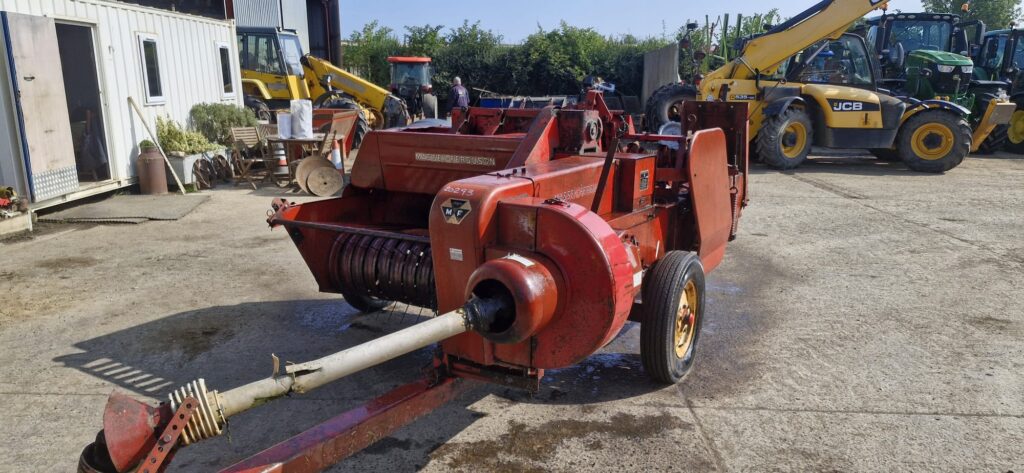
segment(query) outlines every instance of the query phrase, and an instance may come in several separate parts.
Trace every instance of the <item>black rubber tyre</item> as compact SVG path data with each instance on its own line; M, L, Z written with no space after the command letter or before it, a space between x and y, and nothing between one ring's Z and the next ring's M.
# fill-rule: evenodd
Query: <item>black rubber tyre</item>
M703 318L705 299L705 279L703 267L697 255L691 252L671 251L656 263L644 279L640 343L642 363L649 376L659 382L674 384L683 379L693 366ZM681 331L686 338L677 337L677 330ZM686 305L682 305L684 300L688 301ZM682 355L678 352L684 348Z
M991 154L1005 148L1008 140L1008 125L999 125L992 131L979 148L979 152L983 154Z
M390 301L373 298L365 295L350 293L346 290L340 290L344 299L349 305L363 313L371 313L378 312L388 307L391 303Z
M797 108L789 108L780 114L769 118L765 120L755 140L755 150L761 161L765 164L775 169L786 170L794 169L803 164L811 150L813 139L813 127L809 116L804 110Z
M269 107L265 102L255 97L247 96L244 99L245 106L252 111L258 120L269 122L271 121L272 117Z
M1010 123L1005 130L1007 133L1006 141L1004 143L1003 149L1011 153L1018 154L1024 154L1024 140L1015 143L1013 139L1020 139L1024 131L1024 103L1020 103L1013 116ZM1012 132L1009 128L1013 128Z
M903 125L897 138L897 148L904 163L912 170L917 172L940 173L953 169L962 163L971 150L972 131L970 125L964 118L944 110L934 109L920 112L907 120ZM934 151L933 155L921 154L919 150ZM914 140L918 141L916 151Z
M355 128L351 149L358 149L365 135L370 131L370 127L364 111L358 103L351 99L334 94L325 94L316 100L316 108L327 108L351 110L359 110L360 112Z
M678 103L682 102L696 100L697 90L692 86L679 83L671 83L657 89L648 100L645 107L646 126L648 131L652 133L657 133L663 125L671 121L680 122Z

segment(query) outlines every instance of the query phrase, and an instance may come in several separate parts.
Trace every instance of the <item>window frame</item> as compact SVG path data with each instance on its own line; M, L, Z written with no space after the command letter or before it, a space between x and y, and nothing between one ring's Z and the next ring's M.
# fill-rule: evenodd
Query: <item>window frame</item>
M137 36L145 98L145 105L161 105L166 104L167 100L163 69L161 65L162 60L160 50L160 43L159 38L156 34L139 32ZM154 96L150 94L151 78L147 67L145 45L148 42L153 42L156 56L156 79L160 89L160 95Z
M223 41L217 41L215 44L219 68L218 73L221 85L221 95L222 99L233 99L237 97L237 85L234 78L241 76L239 71L234 67L234 61L232 57L230 43ZM224 82L224 62L225 56L222 55L222 51L226 51L227 65L231 88L230 92L224 90L225 83ZM238 57L237 52L234 56Z

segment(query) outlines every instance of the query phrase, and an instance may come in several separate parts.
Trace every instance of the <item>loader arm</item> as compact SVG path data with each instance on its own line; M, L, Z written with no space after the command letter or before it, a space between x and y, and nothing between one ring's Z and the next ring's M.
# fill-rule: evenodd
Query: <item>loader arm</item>
M375 110L382 110L388 98L391 94L385 89L376 85L369 81L340 68L323 59L310 55L305 55L302 60L306 78L314 99L327 92L322 83L326 76L331 75L330 86L351 96L364 105Z
M889 0L823 0L816 5L768 31L764 34L748 41L744 47L740 56L724 66L708 74L702 83L701 96L705 97L713 93L712 87L722 80L743 80L756 79L760 76L770 76L789 58L823 39L837 39L857 20L873 10L885 7Z

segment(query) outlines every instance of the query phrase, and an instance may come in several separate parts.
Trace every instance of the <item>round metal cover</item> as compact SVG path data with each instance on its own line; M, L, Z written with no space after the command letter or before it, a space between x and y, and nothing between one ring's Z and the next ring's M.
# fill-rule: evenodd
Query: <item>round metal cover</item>
M341 191L344 186L343 176L339 171L332 167L319 167L312 170L306 182L306 186L311 194L322 197L332 196Z
M670 121L661 126L657 133L660 135L667 135L682 136L682 128L679 122ZM673 150L679 150L679 142L675 141L660 141L659 144L666 146Z
M311 156L301 160L296 168L295 175L296 182L303 191L307 193L314 193L307 187L307 181L315 169L326 168L333 170L335 170L334 166L328 161L318 156Z

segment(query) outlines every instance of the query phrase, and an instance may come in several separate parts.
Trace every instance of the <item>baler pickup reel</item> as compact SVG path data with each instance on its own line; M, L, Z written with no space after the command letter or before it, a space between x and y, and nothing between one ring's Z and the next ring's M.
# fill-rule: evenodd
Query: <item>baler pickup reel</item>
M536 391L545 370L570 366L583 360L613 340L628 319L641 322L641 354L645 369L658 381L677 383L692 367L704 311L704 274L720 263L746 200L747 152L747 109L742 103L685 103L681 136L637 134L628 115L607 109L601 94L593 91L575 108L530 110L456 109L450 127L427 126L367 133L343 197L297 205L277 198L268 223L285 228L324 292L339 293L356 309L370 314L397 302L427 308L442 314L407 328L314 361L286 366L273 376L226 391L210 390L202 378L170 393L169 400L154 408L115 392L107 403L102 434L83 452L79 471L160 471L178 448L222 434L230 417L285 395L304 393L346 376L439 342L431 373L223 471L317 471L346 458L483 381Z

